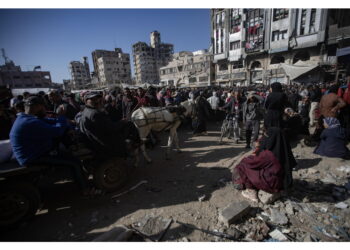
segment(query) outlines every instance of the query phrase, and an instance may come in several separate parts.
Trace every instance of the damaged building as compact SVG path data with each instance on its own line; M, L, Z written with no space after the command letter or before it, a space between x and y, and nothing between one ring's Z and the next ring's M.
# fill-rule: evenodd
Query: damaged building
M71 76L70 84L73 89L81 89L86 88L87 85L90 84L91 80L90 71L87 57L83 57L82 61L71 61L69 64L69 69Z
M9 60L6 60L4 65L0 65L0 86L4 86L13 89L18 89L41 88L51 88L52 86L51 74L47 71L36 71L41 67L39 66L35 67L32 71L22 71L20 66L15 65L13 61Z
M136 84L150 83L151 84L159 84L160 80L159 71L160 68L167 65L171 61L174 50L174 46L171 44L161 42L160 32L156 31L152 31L150 35L150 45L144 42L137 42L132 46L133 50L133 55L135 76Z
M209 86L213 80L214 76L213 55L206 50L200 50L194 52L182 51L173 55L173 60L169 62L169 64L164 67L160 67L160 80L162 85L167 86L173 86L177 87L182 86Z
M216 77L214 83L230 85L237 84L269 84L276 81L286 84L295 82L302 83L320 82L331 79L336 74L335 69L338 63L336 53L340 55L347 54L346 49L339 50L340 46L345 47L349 46L344 42L348 37L349 21L345 20L346 14L341 13L349 10L319 9L284 9L212 9L211 14L211 36L215 67L215 73ZM337 40L333 38L335 33L341 36Z
M127 53L123 53L122 48L115 48L115 51L101 50L96 50L92 52L92 55L94 67L94 76L97 78L99 87L108 87L125 83L126 84L131 84L131 76L130 55Z

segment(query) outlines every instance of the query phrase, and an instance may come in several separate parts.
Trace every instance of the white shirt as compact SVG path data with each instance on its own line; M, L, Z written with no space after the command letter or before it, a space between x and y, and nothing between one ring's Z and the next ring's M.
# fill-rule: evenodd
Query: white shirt
M215 110L218 108L219 104L219 98L216 96L212 96L207 99L207 100L210 104L212 109Z

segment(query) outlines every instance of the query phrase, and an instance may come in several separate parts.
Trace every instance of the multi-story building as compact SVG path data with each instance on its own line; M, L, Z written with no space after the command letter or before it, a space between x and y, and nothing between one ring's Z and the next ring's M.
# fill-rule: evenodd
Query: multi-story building
M245 40L245 32L244 25L245 17L243 9L215 9L211 11L212 43L212 47L214 56L213 60L215 64L215 72L216 78L215 83L219 84L233 82L233 78L235 83L245 81L246 79L246 73L244 69L244 48L243 43Z
M83 57L83 59L80 63L80 61L71 61L69 64L69 69L71 76L71 86L75 89L81 89L86 87L91 81L90 71L87 57Z
M22 71L20 66L16 66L12 61L8 61L4 63L6 64L0 66L0 86L4 86L8 87L12 89L25 88L50 88L52 84L50 72L46 71L35 71L37 70L29 71Z
M346 43L346 37L349 37L349 21L345 14L346 10L310 9L213 9L211 13L212 41L216 78L214 82L235 84L240 82L245 84L260 83L268 84L275 81L286 83L294 81L299 83L323 81L327 76L326 64L334 66L336 53L347 53L340 50L335 34L341 34L342 45ZM337 44L338 50L333 46Z
M349 76L350 74L350 9L329 9L329 16L328 20L329 24L327 38L327 44L328 56L324 60L324 64L330 65L329 71L335 74L336 80L342 77ZM337 67L333 67L336 62Z
M160 80L159 71L160 68L167 65L172 58L174 45L165 43L161 42L160 34L157 30L150 33L150 45L144 42L138 42L133 45L133 49L134 69L136 81L137 84L149 83L154 84L159 84Z
M123 53L122 48L115 48L115 51L99 50L92 51L92 55L95 75L97 76L99 86L102 87L110 86L111 85L124 83L129 84L131 83L131 78L130 55L127 53Z
M207 50L199 50L201 51L189 52L185 51L173 54L173 60L169 62L166 66L160 68L160 80L162 85L173 86L188 85L205 86L209 86L212 81L214 76L213 57Z

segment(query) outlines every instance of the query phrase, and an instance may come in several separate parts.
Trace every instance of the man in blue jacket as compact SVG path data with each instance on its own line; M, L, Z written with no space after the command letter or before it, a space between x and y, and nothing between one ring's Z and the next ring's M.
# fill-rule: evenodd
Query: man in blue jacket
M30 96L25 103L25 112L18 116L14 123L10 133L10 139L13 151L16 158L20 165L27 167L36 164L45 164L55 166L67 166L72 168L74 177L84 191L87 191L87 181L83 175L80 160L67 153L59 152L55 149L55 142L58 138L62 137L68 126L67 120L64 116L60 116L56 119L50 118L45 118L46 113L45 104L42 98L38 96Z

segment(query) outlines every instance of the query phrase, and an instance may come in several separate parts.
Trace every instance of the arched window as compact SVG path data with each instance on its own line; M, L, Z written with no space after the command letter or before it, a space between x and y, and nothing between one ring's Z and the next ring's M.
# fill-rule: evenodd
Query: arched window
M251 70L253 70L258 68L262 68L261 63L258 61L254 61L251 65Z

